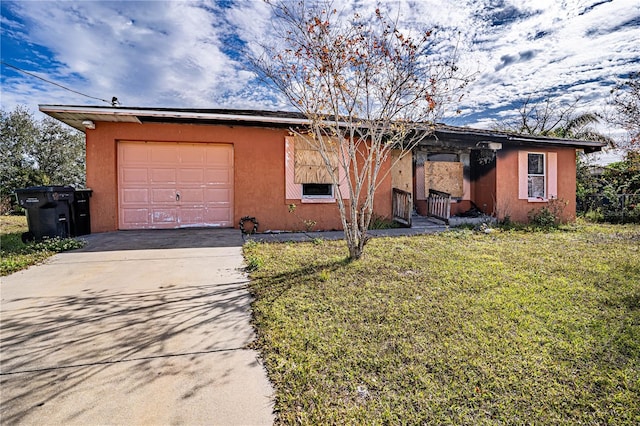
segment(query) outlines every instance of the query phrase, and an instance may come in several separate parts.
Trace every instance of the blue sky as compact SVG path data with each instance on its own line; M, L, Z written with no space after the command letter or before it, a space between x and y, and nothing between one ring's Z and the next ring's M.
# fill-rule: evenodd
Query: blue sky
M269 9L261 0L194 1L16 1L0 2L2 18L1 56L4 61L47 79L94 97L109 100L114 95L126 106L265 109L290 110L288 103L258 83L237 51L270 38ZM384 9L399 14L401 25L408 29L437 27L443 43L458 43L462 68L477 75L459 106L462 114L443 117L446 123L484 128L512 116L523 99L550 97L557 101L570 102L580 96L582 110L600 111L605 107L612 84L632 71L640 71L640 0L458 0L380 1ZM108 105L101 101L80 96L2 65L2 106L6 111L21 103L36 111L38 104ZM347 0L337 2L347 15L357 10L375 8L377 2L368 0ZM617 129L603 128L606 133L617 136Z

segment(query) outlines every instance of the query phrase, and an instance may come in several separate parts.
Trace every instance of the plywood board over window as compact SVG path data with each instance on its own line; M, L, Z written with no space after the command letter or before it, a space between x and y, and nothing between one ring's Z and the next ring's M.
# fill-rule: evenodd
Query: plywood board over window
M295 152L294 159L295 175L294 182L297 184L328 184L333 183L331 176L319 151L313 143L305 137L296 136L294 139L294 146ZM329 157L335 174L339 165L337 151L338 143L334 140L327 140L325 143L330 147L336 149L336 152L330 152Z
M412 160L412 152L404 153L400 150L392 150L391 155L392 167L391 171L392 179L392 187L400 189L404 191L411 192L413 191ZM400 158L401 154L405 155Z
M453 197L463 197L463 164L460 162L446 162L428 161L424 163L425 189L425 196L428 196L429 190L431 189L449 193Z

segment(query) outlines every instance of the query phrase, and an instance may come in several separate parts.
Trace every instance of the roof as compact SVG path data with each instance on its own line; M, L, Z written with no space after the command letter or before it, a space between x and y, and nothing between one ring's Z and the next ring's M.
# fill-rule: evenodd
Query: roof
M308 120L303 114L296 112L253 110L165 108L82 106L64 105L39 105L40 111L81 131L85 131L87 126L83 122L88 121L95 122L156 123L219 124L241 124L249 126L282 127L301 126L308 124ZM567 146L582 149L588 152L598 151L607 144L600 142L526 135L501 131L486 130L437 124L434 127L434 137L429 141L453 141L470 146L478 146L485 142L505 143L510 145Z

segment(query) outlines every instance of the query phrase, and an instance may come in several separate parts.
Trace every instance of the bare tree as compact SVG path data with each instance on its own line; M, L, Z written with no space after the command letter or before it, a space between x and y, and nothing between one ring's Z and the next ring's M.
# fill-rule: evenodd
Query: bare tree
M434 53L433 31L410 34L400 30L397 20L388 20L378 8L371 16L355 15L346 20L329 2L312 2L270 1L275 18L274 22L281 46L263 46L263 55L252 60L257 72L287 98L292 105L305 115L309 123L305 128L291 129L296 136L319 152L336 192L336 199L351 259L360 259L368 239L367 232L372 216L376 191L389 170L391 149L400 149L400 159L430 133L432 124L467 80L458 76L454 47L447 52Z
M609 137L594 130L592 126L598 124L602 118L598 113L576 113L580 99L576 100L570 104L561 104L548 98L536 103L530 98L526 98L518 109L518 113L515 118L503 122L494 127L498 130L507 131L524 134L562 138L590 140L603 142L613 145L614 141Z
M640 149L640 72L635 72L630 74L627 79L617 84L612 91L613 97L611 101L616 113L612 120L613 123L621 126L627 130L630 136L630 148Z

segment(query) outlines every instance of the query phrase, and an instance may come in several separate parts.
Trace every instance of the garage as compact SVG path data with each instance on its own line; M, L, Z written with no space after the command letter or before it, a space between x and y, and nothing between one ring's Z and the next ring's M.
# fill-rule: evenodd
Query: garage
M205 143L119 141L117 157L118 165L118 219L119 229L125 230L136 229L166 229L186 227L233 227L233 144Z

